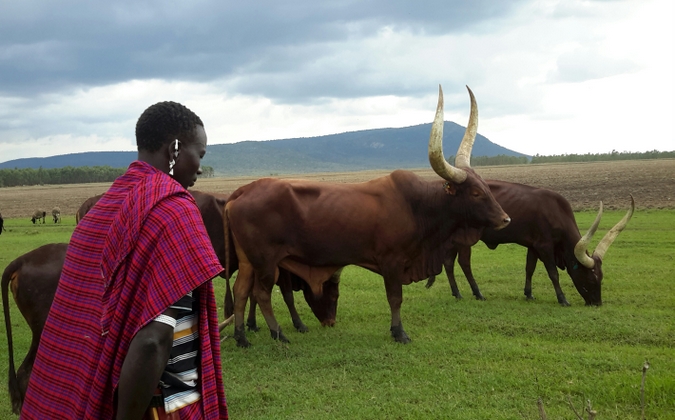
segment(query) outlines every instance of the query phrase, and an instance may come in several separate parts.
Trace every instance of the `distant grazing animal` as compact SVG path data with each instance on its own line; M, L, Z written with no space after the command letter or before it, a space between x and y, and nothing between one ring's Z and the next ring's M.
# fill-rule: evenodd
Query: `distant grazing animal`
M54 223L60 222L61 220L60 212L60 208L56 207L54 209L53 207L52 214Z
M590 257L587 252L588 245L599 224L603 210L601 201L599 212L594 222L586 235L582 237L577 226L571 206L567 200L558 193L548 190L510 182L488 180L487 183L496 200L511 217L512 221L510 225L499 231L489 228L484 230L480 239L491 249L495 249L500 244L515 243L527 248L526 273L524 292L527 299L534 299L532 292L532 277L538 260L542 261L552 282L559 303L564 306L570 306L559 284L558 268L566 270L578 291L588 305L602 305L601 286L603 278L602 266L604 254L617 236L626 226L634 211L634 201L631 195L631 206L624 218L611 229L600 242ZM457 298L461 298L454 275L454 261L459 255L459 263L477 299L484 299L472 274L470 262L471 249L470 244L453 246L444 264L453 295ZM427 283L427 287L431 286L435 280L432 276Z
M1 213L0 214L0 234L2 234L2 232L6 230L4 226L4 220Z
M321 287L338 269L351 264L358 265L382 275L391 312L391 334L397 342L406 343L410 341L401 323L402 285L422 280L441 271L446 251L455 233L463 227L484 227L503 228L511 221L492 195L485 181L470 168L470 156L477 129L477 107L471 90L471 116L456 158L456 168L446 161L442 152L443 106L442 91L439 86L439 100L429 142L429 157L431 166L442 179L426 181L409 171L396 170L387 176L358 184L331 184L297 180L261 179L239 188L229 198L225 212L227 246L236 249L236 260L230 259L224 267L227 278L237 267L239 271L234 285L235 325L234 336L238 346L249 347L244 328L244 311L247 300L252 291L262 311L273 338L288 342L274 316L270 298L280 267L300 276L317 295Z
M43 210L36 210L33 215L31 219L32 223L34 224L39 223L40 219L41 219L43 224L45 223L46 217L46 212Z

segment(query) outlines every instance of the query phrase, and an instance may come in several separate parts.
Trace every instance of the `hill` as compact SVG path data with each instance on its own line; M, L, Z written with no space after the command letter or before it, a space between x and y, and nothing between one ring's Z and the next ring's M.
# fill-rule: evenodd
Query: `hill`
M298 173L353 171L379 169L412 168L426 167L428 163L427 148L431 123L401 128L373 129L314 137L261 141L243 141L238 143L209 145L203 164L214 168L215 174L220 176L261 175ZM0 169L15 168L56 168L68 166L100 166L125 167L136 158L136 151L122 152L87 152L40 158L23 158L0 163ZM478 133L473 150L473 156L527 156L497 145ZM443 145L446 156L454 155L464 133L465 128L455 123L445 121Z

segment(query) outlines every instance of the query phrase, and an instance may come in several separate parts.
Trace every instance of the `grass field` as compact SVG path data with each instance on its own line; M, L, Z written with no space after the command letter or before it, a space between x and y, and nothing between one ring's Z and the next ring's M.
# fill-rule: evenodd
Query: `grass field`
M425 418L488 419L538 419L537 398L542 398L549 419L575 419L567 400L571 399L578 411L589 399L601 419L640 419L640 388L643 362L650 360L645 385L646 419L675 419L675 210L639 210L606 254L602 307L585 307L566 273L561 273L561 284L572 307L561 307L540 263L533 282L535 301L527 302L522 295L526 249L506 244L491 252L480 242L473 250L474 273L487 301L474 301L458 266L458 284L466 299L455 301L442 274L432 289L425 289L424 281L404 287L403 323L413 342L405 346L394 342L389 335L389 310L381 277L356 267L348 267L343 274L336 327L321 328L298 293L297 306L311 332L304 334L296 333L280 295L273 299L277 317L291 342L288 346L272 341L266 328L248 335L253 347L240 350L231 338L222 343L223 376L232 419L420 419ZM33 225L26 219L9 219L0 240L0 268L4 268L14 258L45 243L67 241L74 227L74 218L65 216L62 225ZM30 331L11 301L17 365L22 360L30 341ZM7 389L7 350L0 352L0 418L12 418ZM606 211L596 241L625 214L621 211ZM591 212L576 213L578 223L586 228L596 215ZM216 281L220 301L224 291L223 281ZM6 335L3 322L0 333Z

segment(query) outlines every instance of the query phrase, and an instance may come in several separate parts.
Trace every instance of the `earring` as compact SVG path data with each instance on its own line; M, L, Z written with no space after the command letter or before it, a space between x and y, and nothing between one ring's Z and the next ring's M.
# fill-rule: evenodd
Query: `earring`
M173 167L175 166L176 160L179 154L179 140L175 138L175 141L173 157L174 158L169 161L169 175L173 177Z
M172 176L173 176L173 168L175 165L175 159L173 159L169 161L169 175Z

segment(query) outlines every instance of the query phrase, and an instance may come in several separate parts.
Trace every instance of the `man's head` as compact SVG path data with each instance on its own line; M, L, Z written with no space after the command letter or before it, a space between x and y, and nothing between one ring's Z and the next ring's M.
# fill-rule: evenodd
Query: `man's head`
M139 155L139 160L145 161L160 170L169 174L185 188L192 186L201 172L200 161L206 152L206 146L207 140L202 121L196 114L181 104L167 101L154 104L145 110L138 120L136 126L136 137Z

